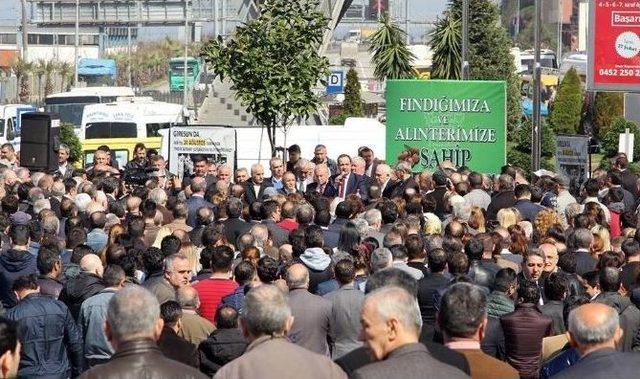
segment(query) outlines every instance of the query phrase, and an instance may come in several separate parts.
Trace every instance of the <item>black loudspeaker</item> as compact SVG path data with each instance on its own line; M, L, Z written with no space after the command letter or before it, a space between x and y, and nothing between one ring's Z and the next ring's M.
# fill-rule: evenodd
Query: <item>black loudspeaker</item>
M60 123L59 115L55 114L40 112L26 113L21 115L21 121L20 165L29 169L42 171L46 170L53 171L57 169L57 156L56 151L59 147Z

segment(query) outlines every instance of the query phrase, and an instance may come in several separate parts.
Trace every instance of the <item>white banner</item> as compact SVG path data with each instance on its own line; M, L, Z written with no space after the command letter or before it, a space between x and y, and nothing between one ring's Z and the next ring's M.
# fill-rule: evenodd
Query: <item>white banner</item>
M189 176L189 171L192 166L191 155L202 155L209 161L218 164L229 163L235 172L235 166L234 162L236 150L236 134L235 130L231 128L211 127L180 127L176 126L169 129L167 138L168 142L169 171L174 174L182 176L182 173Z
M557 172L563 174L569 178L571 183L571 188L578 188L587 178L589 158L589 137L577 135L572 136L562 135L556 136L556 164Z

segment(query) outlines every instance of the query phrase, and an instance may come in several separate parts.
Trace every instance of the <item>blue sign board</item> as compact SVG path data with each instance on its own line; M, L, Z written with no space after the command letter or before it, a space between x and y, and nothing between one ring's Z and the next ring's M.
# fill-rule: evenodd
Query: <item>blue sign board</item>
M335 70L337 71L332 71L328 78L327 83L327 94L340 94L344 93L344 71L340 70Z

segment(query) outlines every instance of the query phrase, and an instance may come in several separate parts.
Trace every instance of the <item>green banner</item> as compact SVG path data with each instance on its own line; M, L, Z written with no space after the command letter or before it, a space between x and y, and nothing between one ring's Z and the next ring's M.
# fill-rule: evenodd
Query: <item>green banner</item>
M457 167L466 166L473 170L485 173L499 173L501 166L505 165L506 149L506 85L504 81L460 81L438 80L388 80L386 86L386 161L392 163L402 159L415 163L414 171L435 170L442 161L449 160Z

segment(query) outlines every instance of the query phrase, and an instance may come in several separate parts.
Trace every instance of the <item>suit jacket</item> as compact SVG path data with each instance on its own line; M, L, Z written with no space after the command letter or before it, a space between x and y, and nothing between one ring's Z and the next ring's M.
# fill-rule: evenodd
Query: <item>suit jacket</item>
M263 194L265 188L272 187L272 184L266 180L263 181L259 188L258 194L255 192L253 180L249 179L245 185L245 196L248 204L251 204L256 201L260 201Z
M506 363L486 354L482 350L476 349L455 349L466 357L471 370L471 375L473 379L519 379L518 371Z
M588 272L595 270L597 264L597 260L591 256L590 252L584 251L575 252L576 256L576 274L581 275L581 276Z
M208 188L216 184L217 180L216 176L210 175L206 174L208 175L205 175L206 188ZM192 176L187 176L183 177L182 185L182 189L190 185L192 180L195 176L196 175L190 175Z
M211 322L200 316L193 310L183 310L182 323L182 327L178 333L178 335L197 347L202 341L206 340L208 336L212 333L215 328Z
M406 190L412 188L417 192L415 193L420 193L419 185L412 176L404 180L400 181L396 182L396 183L391 193L391 198L395 197L399 197L403 196Z
M273 219L266 219L261 222L261 224L265 225L272 235L274 244L278 247L288 242L289 232L277 225Z
M250 230L251 226L250 224L238 218L229 218L221 223L225 226L223 232L228 242L235 245L239 237L240 236L246 233Z
M355 287L354 284L349 284L325 295L323 297L332 303L332 308L330 322L330 336L333 343L332 358L335 359L363 345L359 339L361 329L360 320L360 314L364 297L364 293Z
M333 183L329 180L325 186L324 190L321 195L325 197L330 197L328 198L336 197L338 194L338 190L334 187ZM307 185L306 192L306 194L318 193L317 188L318 188L318 184L319 183L315 182Z
M196 346L177 335L174 330L169 327L165 326L157 342L159 348L166 357L182 363L199 369L199 355Z
M303 377L307 379L347 379L346 374L327 357L319 355L290 342L283 338L267 336L262 336L249 344L245 353L221 368L213 378L220 379L254 378L267 379L279 379L293 377Z
M453 367L440 362L431 356L424 345L420 343L411 343L402 346L394 350L383 360L367 365L356 370L353 377L357 379L362 379L413 378L446 378L450 379L461 378L469 378L466 374L459 370Z
M434 212L440 219L443 219L445 214L445 204L444 197L448 190L445 186L439 186L432 191L424 196L428 198L432 198L435 202L436 208Z
M604 378L611 379L624 379L637 377L640 367L640 354L628 352L627 353L619 352L613 349L607 348L594 351L584 356L578 362L560 372L553 378L562 379Z
M208 201L204 199L204 197L196 195L192 195L187 201L186 203L188 210L188 214L186 223L193 228L196 226L197 214L197 210L203 207L214 209L214 205Z
M66 169L64 174L61 172L59 166L56 169L53 174L53 175L61 178L64 180L71 178L73 178L75 173L75 167L70 162L66 162L64 166L65 166Z
M553 300L549 300L543 305L538 307L542 314L549 316L553 321L552 325L553 327L553 334L556 335L565 333L566 329L564 321L564 314L563 316L564 305L562 301Z
M514 191L502 191L497 193L493 196L489 205L487 209L487 220L496 220L497 216L497 212L501 209L506 208L513 207L516 201Z
M344 192L344 196L352 194L359 194L365 200L368 196L368 191L365 180L363 176L351 173L348 177L346 188ZM337 191L337 196L341 195L340 194L340 188L336 181L337 177L341 174L337 174L330 177L330 182L334 183L334 187Z
M382 197L390 199L394 190L398 183L399 182L395 181L389 180L382 192Z
M332 306L330 301L319 296L311 294L307 289L292 289L289 293L289 303L294 317L294 321L288 336L292 342L313 352L328 356L329 352L327 341Z

